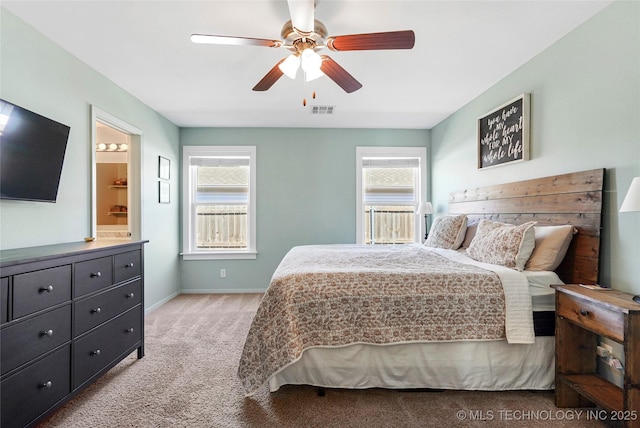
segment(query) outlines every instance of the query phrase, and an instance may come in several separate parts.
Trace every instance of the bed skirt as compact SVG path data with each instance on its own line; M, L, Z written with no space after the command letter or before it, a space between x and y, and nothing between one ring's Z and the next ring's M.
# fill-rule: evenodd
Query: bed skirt
M360 389L369 388L410 389L422 388L468 390L550 390L554 388L555 337L551 336L537 336L534 344L508 344L505 340L413 343L382 345L354 344L341 347L326 348L320 347L305 350L300 358L269 378L269 388L273 393L285 384L310 385L322 387Z

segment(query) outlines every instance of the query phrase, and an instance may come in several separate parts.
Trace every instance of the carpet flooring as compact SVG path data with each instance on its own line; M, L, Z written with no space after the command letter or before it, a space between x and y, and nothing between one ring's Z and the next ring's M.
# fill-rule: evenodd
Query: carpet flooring
M233 294L229 295L180 295L145 317L145 357L139 360L132 354L67 404L41 423L41 427L83 428L88 427L302 427L490 427L614 427L611 422L602 420L603 413L586 409L559 409L555 407L552 392L413 391L407 392L380 389L360 390L327 389L325 396L318 396L316 388L308 386L287 386L272 394L265 385L252 398L245 397L236 373L243 342L262 295L256 294Z

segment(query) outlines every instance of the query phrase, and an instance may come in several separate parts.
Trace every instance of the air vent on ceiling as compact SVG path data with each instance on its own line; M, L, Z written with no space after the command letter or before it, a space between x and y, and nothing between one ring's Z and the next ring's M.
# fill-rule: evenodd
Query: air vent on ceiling
M326 106L314 105L316 106L311 106L310 113L316 115L329 115L333 114L335 106Z

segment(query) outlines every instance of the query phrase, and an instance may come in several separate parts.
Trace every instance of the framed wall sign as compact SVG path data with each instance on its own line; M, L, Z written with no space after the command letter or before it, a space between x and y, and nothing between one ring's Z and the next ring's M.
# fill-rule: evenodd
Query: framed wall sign
M530 128L530 94L525 93L491 111L477 120L478 170L494 166L529 160Z

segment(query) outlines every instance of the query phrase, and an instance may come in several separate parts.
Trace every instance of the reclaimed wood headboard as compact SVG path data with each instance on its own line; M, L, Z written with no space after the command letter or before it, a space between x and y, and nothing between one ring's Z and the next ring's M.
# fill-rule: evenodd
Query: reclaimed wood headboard
M579 232L574 236L565 258L556 272L565 283L575 283L592 284L598 283L604 176L605 169L591 170L490 186L474 188L451 193L449 201L449 214L467 214L470 220L482 218L506 223L519 224L529 221L537 221L539 225L573 225Z

